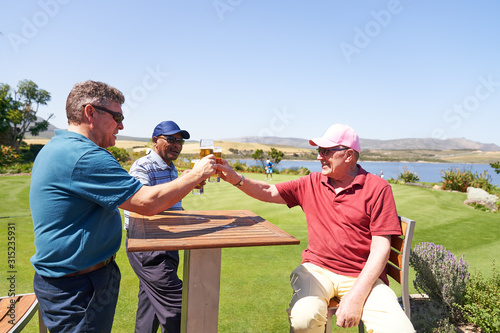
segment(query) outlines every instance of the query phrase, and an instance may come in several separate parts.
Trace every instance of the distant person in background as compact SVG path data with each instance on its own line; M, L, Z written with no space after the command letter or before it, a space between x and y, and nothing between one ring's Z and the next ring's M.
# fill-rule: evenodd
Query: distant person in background
M327 308L330 298L337 297L341 299L336 315L338 326L345 328L357 326L362 319L368 331L399 333L414 332L412 324L400 306L396 295L389 286L386 272L390 249L391 236L401 235L401 228L391 188L385 180L367 172L357 163L361 149L358 134L348 125L334 124L320 137L308 141L313 146L319 146L317 159L321 164L321 172L315 172L297 179L274 185L264 182L246 178L233 170L226 161L217 168L222 179L234 185L248 195L262 201L287 205L291 207L300 206L305 213L308 233L308 246L303 252L303 262L292 273L290 277L293 293L288 311L292 332L324 333L327 317Z
M179 262L179 251L152 251L150 252L127 252L128 259L139 280L138 306L136 316L135 333L152 333L157 331L160 326L163 333L180 333L182 293L182 282L178 277L177 273ZM156 126L152 135L153 149L149 151L147 155L135 161L128 172L144 185L151 186L170 182L178 178L178 173L173 161L177 159L183 148L184 140L189 139L190 135L187 131L183 130L173 121L163 121ZM182 205L180 200L167 210L183 210ZM125 229L128 230L129 214L127 210L125 214Z
M273 167L273 163L269 160L271 159L267 159L265 168L266 176L265 180L268 180L268 176L270 181L271 179L272 181Z
M384 178L383 170L382 172L381 170L379 176L382 178Z
M74 85L67 98L66 107L68 130L56 130L55 135L41 150L35 160L32 171L30 191L30 207L33 220L36 253L30 258L35 270L33 285L44 323L51 333L60 332L111 332L119 291L121 273L114 259L121 243L122 223L119 208L145 215L154 215L174 205L198 184L216 172L215 156L210 155L200 160L187 175L168 183L154 186L144 186L119 165L117 160L105 148L114 146L117 133L124 128L123 122L124 118L121 107L124 102L124 96L120 91L102 82L86 81Z

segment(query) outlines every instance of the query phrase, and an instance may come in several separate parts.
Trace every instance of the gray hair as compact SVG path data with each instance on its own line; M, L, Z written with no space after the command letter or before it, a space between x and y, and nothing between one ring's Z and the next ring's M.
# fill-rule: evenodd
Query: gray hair
M66 112L68 120L68 123L79 124L82 122L83 110L83 106L87 104L95 104L100 106L109 107L109 102L115 102L121 105L124 103L125 99L121 91L105 83L101 82L88 80L80 83L76 83L68 96L66 103Z

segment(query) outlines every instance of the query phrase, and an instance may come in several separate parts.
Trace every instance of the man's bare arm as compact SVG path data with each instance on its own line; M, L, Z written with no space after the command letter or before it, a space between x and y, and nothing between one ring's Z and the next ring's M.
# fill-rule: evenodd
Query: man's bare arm
M382 272L387 264L389 258L391 236L373 236L370 250L370 254L364 267L350 291L343 297L336 313L337 319L337 326L345 328L353 327L358 325L362 314L364 304L375 282Z
M145 215L151 216L161 212L169 208L187 195L195 186L203 181L207 178L215 173L216 167L214 155L209 155L198 162L190 172L170 182L153 186L143 186L133 195L119 207L123 209Z
M263 181L259 181L247 178L237 173L230 167L228 163L224 160L222 165L218 164L218 171L221 178L226 181L234 185L241 184L241 186L236 186L245 193L250 196L261 201L282 204L286 204L285 200L281 196L278 191L275 185L272 185Z

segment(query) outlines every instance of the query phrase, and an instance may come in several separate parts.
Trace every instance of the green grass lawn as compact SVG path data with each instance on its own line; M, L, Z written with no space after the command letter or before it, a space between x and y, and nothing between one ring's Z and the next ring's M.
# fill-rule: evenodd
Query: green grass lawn
M302 250L307 246L307 236L304 214L300 208L289 209L283 205L263 203L248 197L228 183L207 183L204 196L188 195L182 204L186 210L235 209L249 209L302 241L300 245L286 246L273 246L223 249L219 320L219 332L289 332L286 310L291 294L288 275L300 263ZM492 261L500 258L500 215L475 210L462 204L466 197L464 193L452 193L411 186L393 185L394 192L399 214L417 220L413 243L430 242L441 244L458 256L464 255L469 264L469 272L480 270L486 278L492 275ZM0 176L0 267L1 271L0 288L2 295L7 293L10 285L4 277L10 269L7 265L7 240L8 223L16 226L16 261L15 266L16 294L33 292L32 281L34 271L29 261L34 252L32 224L28 202L30 176ZM113 332L133 332L137 302L138 281L127 260L123 244L116 258L122 273L121 289L114 324ZM24 332L37 332L37 316L28 325ZM281 182L297 177L275 174L273 183ZM334 332L357 332L357 328L349 330L334 328ZM263 174L248 174L250 178L263 179ZM399 295L399 285L393 281L391 285Z

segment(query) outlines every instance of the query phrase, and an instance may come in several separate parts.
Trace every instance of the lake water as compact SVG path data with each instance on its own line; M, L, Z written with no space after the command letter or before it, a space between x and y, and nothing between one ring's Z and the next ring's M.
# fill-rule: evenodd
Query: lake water
M500 177L489 164L471 164L449 163L419 163L397 162L360 162L360 165L366 170L371 173L379 175L382 171L385 179L392 178L397 178L403 170L403 166L412 172L416 172L422 182L442 182L441 170L445 171L450 169L453 170L457 169L460 171L465 170L469 170L480 175L485 170L492 179L491 183L500 186ZM322 171L318 161L298 161L284 160L279 163L278 169L284 169L294 167L306 167L312 172ZM240 160L240 162L250 165L256 165L256 160Z

